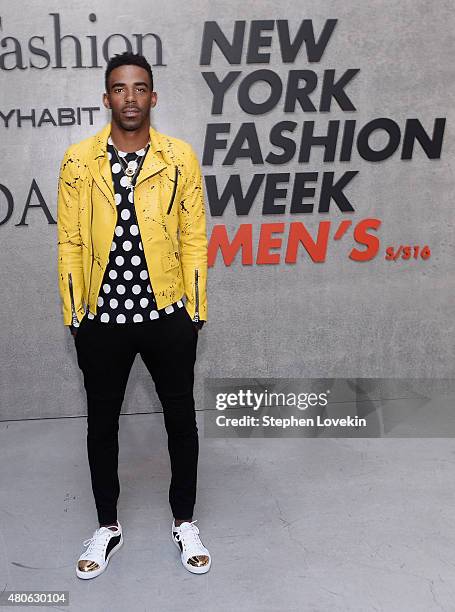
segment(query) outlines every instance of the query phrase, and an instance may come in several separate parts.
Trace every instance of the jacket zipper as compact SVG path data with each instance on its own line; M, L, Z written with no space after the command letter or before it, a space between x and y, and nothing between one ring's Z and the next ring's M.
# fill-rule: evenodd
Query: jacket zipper
M199 299L198 278L198 269L195 269L195 312L194 316L193 321L197 323L200 320L199 315Z
M87 296L86 310L86 314L90 313L89 312L90 295L91 287L92 275L94 262L93 239L93 228L92 230L93 222L93 183L92 181L91 192L91 215L90 228L91 250L91 268L90 273L89 286Z
M68 276L68 278L70 297L72 313L72 325L76 327L79 326L79 321L76 312L74 300L73 287L72 279L72 275L69 271Z
M89 313L90 293L91 289L91 285L93 268L94 261L93 248L93 240L92 243L92 258L90 274L89 288L87 296L86 313L87 314Z
M177 187L178 179L178 169L176 165L175 168L174 184L171 199L169 206L168 205L167 215L169 215L171 211L174 201Z
M139 235L141 236L141 242L142 240L142 235L140 231L140 228L136 213L135 202L134 190L132 188L131 192L133 193L133 198L132 207L133 211L134 219L139 231Z

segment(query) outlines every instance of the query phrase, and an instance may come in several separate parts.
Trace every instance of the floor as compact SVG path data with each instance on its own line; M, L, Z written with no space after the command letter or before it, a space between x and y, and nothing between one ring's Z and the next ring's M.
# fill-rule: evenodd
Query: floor
M420 439L317 439L313 438L259 439L215 439L200 437L199 488L195 515L202 539L213 555L213 565L208 575L192 575L181 566L178 551L170 538L171 516L167 500L170 469L161 413L120 417L120 478L122 488L118 514L125 533L125 546L113 557L106 573L91 581L80 581L75 575L75 562L96 526L85 448L85 418L0 422L0 590L68 590L71 604L57 609L118 612L155 611L322 611L455 611L455 440L446 438ZM202 412L197 417L202 431Z

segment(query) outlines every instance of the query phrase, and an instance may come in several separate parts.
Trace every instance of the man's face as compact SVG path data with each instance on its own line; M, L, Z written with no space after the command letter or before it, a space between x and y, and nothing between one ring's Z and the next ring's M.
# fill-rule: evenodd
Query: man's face
M157 94L151 90L149 74L144 68L134 65L125 65L116 68L110 73L108 83L108 92L103 94L103 102L106 108L112 109L112 121L124 130L131 131L136 130L149 121L150 109L156 105L157 99Z

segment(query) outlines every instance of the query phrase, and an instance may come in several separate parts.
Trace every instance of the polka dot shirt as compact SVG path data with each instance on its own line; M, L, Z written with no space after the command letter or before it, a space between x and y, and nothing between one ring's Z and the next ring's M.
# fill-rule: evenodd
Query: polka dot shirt
M109 261L106 268L98 298L96 316L89 311L88 318L104 323L133 323L156 319L171 313L177 308L183 307L182 299L164 309L158 310L148 274L139 228L134 206L134 191L128 187L128 181L119 158L135 172L146 154L146 148L129 153L117 150L117 155L110 136L106 147L111 166L115 198L118 216L110 251Z

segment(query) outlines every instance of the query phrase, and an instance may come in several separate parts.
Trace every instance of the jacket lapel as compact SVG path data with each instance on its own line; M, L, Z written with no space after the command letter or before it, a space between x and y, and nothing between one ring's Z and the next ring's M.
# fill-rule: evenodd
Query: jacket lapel
M111 169L109 160L107 156L107 142L110 132L110 122L103 129L94 136L91 155L88 161L88 168L94 180L100 189L109 201L114 211L116 210L113 189Z
M106 152L107 146L107 142L111 129L111 124L109 123L101 129L94 137L91 155L88 162L88 167L91 174L100 189L110 202L114 211L116 210L113 190L111 168ZM151 145L138 176L136 182L136 186L148 178L158 173L165 168L167 164L159 153L164 148L159 134L154 128L150 126L150 137Z
M162 143L158 133L155 129L150 126L150 142L151 144L136 181L136 186L148 178L158 173L165 168L167 164L164 162L162 157L159 153L162 149Z

